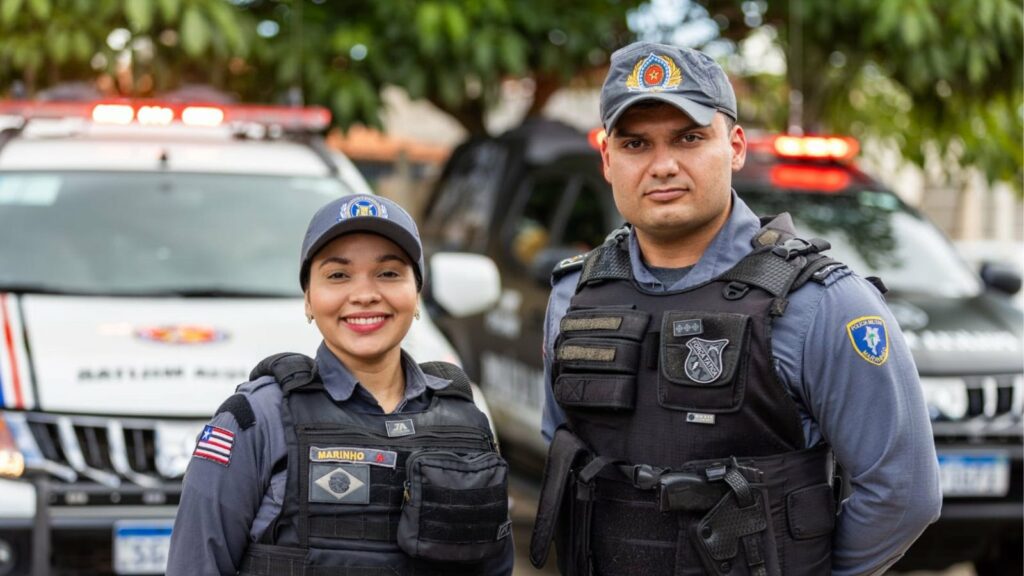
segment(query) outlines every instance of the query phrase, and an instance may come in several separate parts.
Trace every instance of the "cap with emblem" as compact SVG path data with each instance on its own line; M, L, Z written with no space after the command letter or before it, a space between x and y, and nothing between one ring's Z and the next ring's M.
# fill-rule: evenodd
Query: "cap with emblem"
M416 225L412 217L397 203L382 197L367 195L350 195L336 199L319 209L309 223L302 247L300 273L300 284L304 291L307 287L311 263L317 252L337 237L351 232L367 232L377 234L390 240L400 247L411 259L417 283L417 288L422 289L425 270L422 246Z
M601 119L606 132L610 134L616 122L629 107L643 100L657 100L673 105L701 125L706 126L712 122L715 112L720 111L735 120L737 116L736 98L730 82L722 68L710 57L696 50L649 42L636 42L612 53L609 71L601 91L600 102Z

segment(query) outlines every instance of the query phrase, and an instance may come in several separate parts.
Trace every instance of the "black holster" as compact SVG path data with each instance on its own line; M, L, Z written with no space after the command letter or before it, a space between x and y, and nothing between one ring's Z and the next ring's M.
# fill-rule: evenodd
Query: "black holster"
M646 465L630 465L593 455L579 439L566 429L559 429L552 443L531 548L531 561L537 568L544 565L552 536L558 548L560 572L566 576L591 576L631 573L671 576L703 574L715 576L829 575L831 540L836 507L831 484L831 461L826 445L776 456L691 462L677 469L661 469Z

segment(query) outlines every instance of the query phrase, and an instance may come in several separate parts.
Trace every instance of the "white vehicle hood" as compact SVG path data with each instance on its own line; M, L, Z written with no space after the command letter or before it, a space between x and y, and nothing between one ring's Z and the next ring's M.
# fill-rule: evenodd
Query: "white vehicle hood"
M298 352L313 356L322 338L316 328L305 323L302 298L287 299L113 298L44 295L6 295L0 301L0 381L3 403L8 408L37 409L59 413L177 417L209 417L237 385L246 381L250 370L264 357L281 352ZM438 360L457 361L450 347L426 316L416 323L402 346L419 361Z

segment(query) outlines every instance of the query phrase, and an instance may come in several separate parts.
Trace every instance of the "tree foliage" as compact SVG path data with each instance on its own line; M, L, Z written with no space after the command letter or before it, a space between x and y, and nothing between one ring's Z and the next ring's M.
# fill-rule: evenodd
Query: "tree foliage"
M379 126L380 92L385 85L401 86L415 98L425 98L447 112L471 133L484 133L484 115L497 101L502 81L508 78L532 79L535 97L531 113L538 113L555 89L606 65L610 51L629 40L625 13L640 0L382 0L371 2L359 0L0 0L0 90L16 79L24 80L30 94L62 80L87 79L99 70L117 80L116 91L126 95L147 95L191 83L203 83L232 92L245 100L267 101L298 100L330 106L342 127L356 122ZM107 36L119 27L131 32L126 49L110 45ZM130 74L122 70L124 49L131 54Z
M484 115L497 102L503 80L528 79L535 90L530 113L538 113L557 88L573 82L599 83L610 53L633 38L626 19L644 0L89 0L0 0L0 92L9 92L17 79L30 95L60 82L106 78L108 92L145 97L189 84L207 84L252 101L303 101L330 106L339 125L378 124L383 86L401 86L415 98L426 98L474 134L485 133ZM785 79L772 74L746 75L738 84L743 118L776 130L786 129L790 87L803 94L801 123L808 131L836 131L897 141L906 157L921 164L931 152L982 168L993 179L1007 179L1021 186L1022 171L1024 10L1018 0L680 0L680 21L658 19L668 35L693 19L714 18L722 40L737 44L755 32L769 30L790 59ZM110 33L124 31L119 40Z
M749 2L705 0L701 2L722 26L722 36L735 42L744 39L759 26L771 25L787 55L787 84L803 93L802 125L806 130L848 132L863 137L878 137L896 142L906 158L922 165L930 153L981 169L993 180L1006 180L1020 187L1024 172L1022 145L1024 126L1024 8L1018 0L820 0ZM777 109L761 110L765 123L775 129L785 129L784 115ZM745 25L755 5L754 27ZM754 85L764 84L765 78L751 78ZM775 101L788 102L776 92Z

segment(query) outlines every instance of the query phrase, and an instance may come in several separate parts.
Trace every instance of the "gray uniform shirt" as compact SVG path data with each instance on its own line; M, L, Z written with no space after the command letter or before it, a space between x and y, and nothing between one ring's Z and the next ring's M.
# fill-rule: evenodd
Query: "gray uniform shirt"
M833 575L840 576L881 573L899 559L926 527L938 517L941 506L938 467L931 427L914 360L882 296L871 284L845 269L832 273L823 285L811 281L790 296L787 312L773 323L772 354L777 374L798 406L808 447L825 440L833 447L837 460L851 476L852 494L843 504L834 536ZM648 291L676 291L702 284L729 270L753 249L751 241L761 227L757 217L734 192L730 217L693 268L671 286L664 286L645 266L635 235L630 233L629 246L634 280ZM545 400L542 431L548 441L566 417L552 396L551 361L561 319L567 311L580 275L578 271L555 282L546 314L544 348ZM847 333L847 324L864 316L880 316L885 324L889 347L888 360L877 366L861 357Z
M280 512L285 495L287 452L284 429L280 419L282 392L270 377L266 377L240 385L237 391L247 397L255 415L255 424L243 430L230 412L219 413L209 423L235 434L228 465L205 459L193 457L185 474L181 499L172 533L166 576L233 575L238 571L245 551L249 544L257 541ZM384 413L370 392L363 387L325 345L321 344L316 355L317 367L327 392L333 400L344 403L345 409L366 413ZM432 400L429 391L445 388L451 381L425 374L411 357L402 351L402 365L406 380L405 396L393 413L423 411ZM514 552L510 537L505 552L488 570L489 574L506 575L511 573Z

